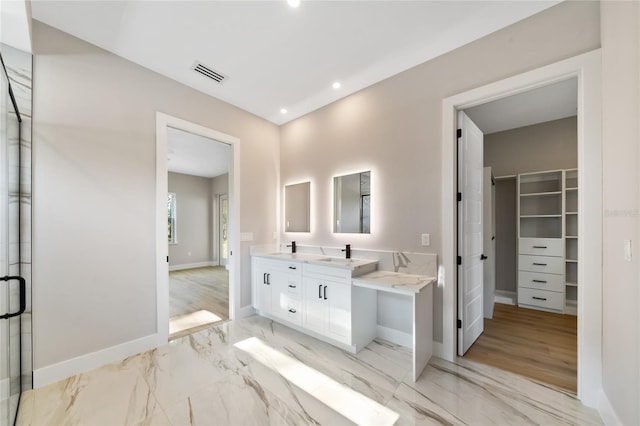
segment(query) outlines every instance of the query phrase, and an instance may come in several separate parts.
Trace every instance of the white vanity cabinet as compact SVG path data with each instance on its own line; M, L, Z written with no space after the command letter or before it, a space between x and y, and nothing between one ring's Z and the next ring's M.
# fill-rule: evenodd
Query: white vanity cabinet
M351 344L351 275L350 270L310 265L303 265L303 278L304 308L303 323L304 327L333 339L349 345Z
M371 260L350 260L308 256L296 254L289 259L276 255L253 255L252 263L253 306L260 314L340 347L354 353L366 346L375 337L377 322L377 300L375 290L352 287L352 277L376 271L377 261Z
M253 258L253 278L254 296L253 307L260 311L299 325L302 321L301 310L301 286L302 282L301 265L295 262L286 262L261 258Z

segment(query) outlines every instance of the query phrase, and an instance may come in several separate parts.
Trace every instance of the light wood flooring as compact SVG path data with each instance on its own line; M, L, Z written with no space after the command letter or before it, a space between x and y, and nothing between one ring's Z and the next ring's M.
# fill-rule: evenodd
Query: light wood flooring
M229 275L227 270L222 266L204 267L170 272L169 276L170 294L170 316L172 320L199 311L208 311L214 314L222 320L227 320L229 316Z
M464 358L525 376L540 382L561 388L575 393L577 388L577 316L557 314L495 303L493 319L484 319L484 332L466 353Z

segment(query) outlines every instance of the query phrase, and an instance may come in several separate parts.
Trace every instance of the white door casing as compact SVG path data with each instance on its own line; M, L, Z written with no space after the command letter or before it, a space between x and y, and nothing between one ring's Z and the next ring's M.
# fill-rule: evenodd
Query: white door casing
M441 151L442 155L442 265L440 269L438 286L442 287L443 313L443 332L442 343L434 340L434 355L451 361L455 360L457 336L456 323L457 290L455 285L457 272L456 261L457 231L455 215L456 208L455 187L457 171L455 155L456 125L457 111L572 78L578 78L578 178L581 183L578 192L578 209L581 220L578 226L579 243L578 258L581 296L578 300L578 397L586 406L595 407L601 403L602 393L602 223L602 145L601 50L592 51L448 97L443 100L443 111Z
M484 167L483 186L483 239L484 253L487 257L483 265L484 275L483 314L484 318L491 319L493 315L494 304L495 282L496 245L495 234L495 186L494 179L491 167Z
M462 356L483 332L483 173L483 133L463 111L458 111L458 128L460 129L458 141L458 191L461 195L458 204L458 255L461 261L458 266L458 319L460 323L458 330L458 355Z
M168 151L167 128L171 127L182 130L230 145L231 151L231 161L229 165L229 204L228 208L229 264L229 319L233 320L251 313L252 307L240 307L240 179L240 139L236 137L175 117L156 111L156 246L157 316L157 332L154 337L157 346L167 343L169 333L169 303L168 264L166 260L168 254L166 204L168 189Z

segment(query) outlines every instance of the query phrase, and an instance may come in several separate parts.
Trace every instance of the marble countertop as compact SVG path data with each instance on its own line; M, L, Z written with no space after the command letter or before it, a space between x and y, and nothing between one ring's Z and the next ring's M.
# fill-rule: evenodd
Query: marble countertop
M422 275L417 275L387 271L375 271L358 277L353 279L353 285L363 287L384 291L400 294L411 295L418 293L424 288L430 284L436 282L436 278Z
M283 260L291 261L301 263L306 263L324 266L334 267L354 271L361 268L376 265L379 261L370 259L349 259L302 253L254 253L252 256Z

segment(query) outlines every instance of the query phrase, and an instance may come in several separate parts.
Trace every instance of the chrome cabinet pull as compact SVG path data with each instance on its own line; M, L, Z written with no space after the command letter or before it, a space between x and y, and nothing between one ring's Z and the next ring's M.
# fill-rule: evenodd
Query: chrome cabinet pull
M324 300L327 300L327 287L325 284L324 289Z
M291 308L288 310L290 313L296 313L297 311L295 309Z
M319 291L318 296L320 300L322 297L322 284L320 284L319 287Z
M294 285L289 284L288 287L291 288L296 288L296 286Z

